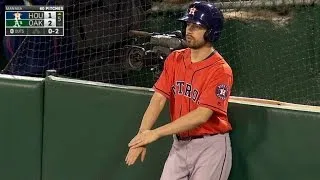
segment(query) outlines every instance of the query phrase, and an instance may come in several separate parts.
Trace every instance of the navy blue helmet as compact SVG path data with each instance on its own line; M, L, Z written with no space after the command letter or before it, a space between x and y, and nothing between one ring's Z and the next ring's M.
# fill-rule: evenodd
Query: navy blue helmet
M221 34L221 32L223 28L223 24L224 18L222 13L213 3L202 1L196 1L189 6L186 13L182 18L178 19L180 21L192 23L197 23L195 24L201 25L207 28L204 39L211 42L214 42L218 40Z

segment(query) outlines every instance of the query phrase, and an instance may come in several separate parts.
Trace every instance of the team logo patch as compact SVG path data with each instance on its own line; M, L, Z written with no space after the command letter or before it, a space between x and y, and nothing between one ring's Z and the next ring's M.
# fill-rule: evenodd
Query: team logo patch
M219 85L218 85L216 89L216 96L221 99L225 100L227 98L228 94L228 86L223 84Z
M195 15L194 14L197 10L197 9L193 7L194 8L190 8L189 10L189 14Z

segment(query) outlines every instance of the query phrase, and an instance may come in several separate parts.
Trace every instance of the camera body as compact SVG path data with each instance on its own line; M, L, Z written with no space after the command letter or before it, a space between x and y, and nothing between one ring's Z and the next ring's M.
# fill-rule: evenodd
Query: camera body
M172 31L174 32L159 34L161 33L151 33L143 31L130 31L131 36L133 37L133 41L132 45L126 45L124 48L124 55L125 59L124 66L125 64L125 69L130 70L134 70L139 71L143 68L149 68L154 74L156 79L158 78L163 68L164 61L171 52L175 50L186 48L186 43L182 35L181 31Z

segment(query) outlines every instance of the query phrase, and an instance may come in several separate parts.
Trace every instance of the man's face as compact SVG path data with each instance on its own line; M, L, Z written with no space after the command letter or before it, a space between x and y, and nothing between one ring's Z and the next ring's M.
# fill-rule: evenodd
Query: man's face
M186 32L186 40L189 48L196 49L198 49L206 45L207 42L204 39L204 35L207 29L200 25L192 23L187 23Z

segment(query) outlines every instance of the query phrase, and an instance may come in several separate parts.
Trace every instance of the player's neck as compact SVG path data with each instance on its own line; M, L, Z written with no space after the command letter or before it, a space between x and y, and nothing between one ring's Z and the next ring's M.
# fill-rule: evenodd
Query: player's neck
M198 49L191 49L191 62L195 63L206 59L214 50L214 49L211 45L208 45L204 46Z

